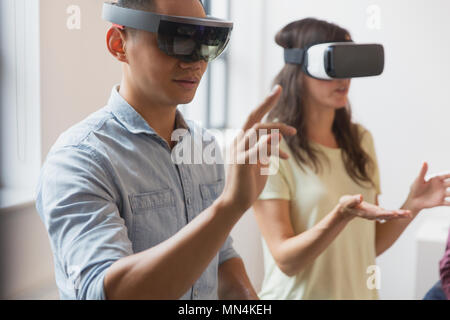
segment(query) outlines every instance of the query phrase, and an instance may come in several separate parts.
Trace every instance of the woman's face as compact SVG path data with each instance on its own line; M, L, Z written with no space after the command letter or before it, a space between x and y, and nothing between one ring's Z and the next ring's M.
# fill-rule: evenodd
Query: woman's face
M301 75L304 77L305 95L306 101L309 105L325 107L325 108L338 109L345 107L348 103L348 93L350 88L351 80L349 79L338 79L329 81L325 80L321 80L315 79L305 75Z

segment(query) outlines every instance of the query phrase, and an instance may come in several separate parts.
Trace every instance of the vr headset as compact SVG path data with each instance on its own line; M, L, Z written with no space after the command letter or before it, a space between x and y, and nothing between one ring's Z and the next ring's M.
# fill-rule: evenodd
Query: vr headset
M302 65L304 72L309 76L318 79L325 80L376 76L383 73L385 60L383 46L378 44L356 44L352 42L335 42L329 43L314 44L303 49L296 48L284 50L285 63L292 64Z
M135 29L143 30L157 34L158 44L159 49L168 55L186 62L193 62L202 60L209 62L217 58L225 49L228 45L233 27L233 23L212 17L202 18L163 15L151 12L120 7L113 3L104 3L103 10L103 19L122 29L127 27Z

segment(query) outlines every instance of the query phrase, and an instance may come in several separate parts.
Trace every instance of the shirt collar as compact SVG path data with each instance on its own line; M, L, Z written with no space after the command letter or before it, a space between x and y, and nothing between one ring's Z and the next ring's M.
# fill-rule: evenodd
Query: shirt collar
M113 87L111 95L108 102L108 108L121 124L130 132L134 134L138 134L143 133L151 135L158 135L155 131L139 113L119 94L119 84ZM175 129L187 129L190 133L190 128L186 122L181 112L177 108L176 112L175 125Z

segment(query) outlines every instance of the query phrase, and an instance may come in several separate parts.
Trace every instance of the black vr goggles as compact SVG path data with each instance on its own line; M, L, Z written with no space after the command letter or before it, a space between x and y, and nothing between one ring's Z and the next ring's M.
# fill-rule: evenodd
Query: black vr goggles
M186 62L193 62L201 60L209 62L218 57L225 49L229 41L233 27L233 23L212 17L200 18L162 15L151 12L126 8L121 7L113 3L104 3L103 10L103 19L108 21L121 28L127 27L136 29L143 30L157 34L159 48L166 54L174 57Z
M332 43L324 43L312 45L304 49L297 48L284 50L285 63L290 64L295 64L302 65L304 72L309 76L317 79L326 80L351 78L375 76L382 74L384 67L384 49L382 45L376 44L356 44L352 42L334 42Z

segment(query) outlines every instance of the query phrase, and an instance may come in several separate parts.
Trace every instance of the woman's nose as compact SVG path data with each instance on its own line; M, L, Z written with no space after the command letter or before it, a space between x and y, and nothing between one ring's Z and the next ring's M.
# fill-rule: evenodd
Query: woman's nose
M338 79L336 80L339 85L349 85L351 81L351 79Z

